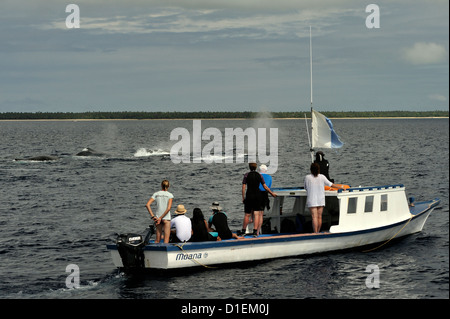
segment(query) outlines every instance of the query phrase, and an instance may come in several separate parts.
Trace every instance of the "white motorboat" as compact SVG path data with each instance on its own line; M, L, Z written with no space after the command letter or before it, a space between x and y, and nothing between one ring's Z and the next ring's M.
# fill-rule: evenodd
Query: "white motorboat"
M167 269L202 266L207 267L217 265L303 255L350 249L358 247L367 247L376 248L392 240L421 231L429 215L441 201L437 199L412 204L408 202L403 185L389 185L377 187L359 187L342 190L326 190L326 204L323 215L323 227L321 233L311 233L310 228L310 213L306 205L306 191L302 188L283 188L273 189L277 196L274 200L271 210L266 213L263 232L259 237L247 236L242 239L231 239L219 241L197 242L190 242L174 244L155 243L144 239L144 234L136 234L120 235L117 243L106 245L111 254L114 265L120 268L134 268Z

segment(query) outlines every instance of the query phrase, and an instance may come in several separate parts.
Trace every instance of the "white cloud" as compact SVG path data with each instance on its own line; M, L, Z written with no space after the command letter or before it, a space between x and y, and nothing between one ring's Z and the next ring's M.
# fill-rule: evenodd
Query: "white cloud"
M312 23L317 32L324 32L323 28L339 23L341 15L350 16L358 16L361 10L352 7L326 7L299 8L292 10L281 10L283 6L279 7L280 11L276 10L272 12L263 9L252 11L244 10L240 12L240 6L236 6L232 9L228 10L224 2L219 1L216 5L220 3L223 7L216 9L211 9L203 2L190 2L190 6L183 7L175 1L178 7L160 7L144 9L138 13L134 12L127 15L101 16L96 17L93 10L84 10L81 15L81 28L95 34L140 34L163 33L215 33L214 37L231 37L266 38L285 36L294 37L305 37L309 35L307 26ZM38 27L45 30L58 29L63 30L67 29L65 22L65 15L57 19ZM200 9L200 3L204 6ZM217 32L223 33L219 36Z
M447 51L443 46L436 43L416 42L411 48L407 48L404 52L404 56L407 61L415 65L434 64L444 62L447 60L448 55Z
M428 97L432 100L434 100L442 102L447 102L448 100L448 98L446 96L438 94L433 94Z

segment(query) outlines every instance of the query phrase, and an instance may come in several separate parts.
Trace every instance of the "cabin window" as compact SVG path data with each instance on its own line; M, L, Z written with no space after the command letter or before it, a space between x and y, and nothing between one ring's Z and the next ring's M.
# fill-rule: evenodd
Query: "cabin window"
M348 199L348 205L347 212L348 214L352 214L356 213L357 203L357 198L355 197Z
M375 196L366 196L365 201L365 207L364 212L371 212L373 211L374 197Z
M388 195L386 194L384 194L382 195L381 196L380 211L387 211L388 209Z

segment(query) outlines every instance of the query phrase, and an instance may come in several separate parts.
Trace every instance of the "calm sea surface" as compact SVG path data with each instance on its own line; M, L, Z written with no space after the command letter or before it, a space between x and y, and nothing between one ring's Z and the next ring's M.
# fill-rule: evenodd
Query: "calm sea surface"
M213 201L218 201L226 208L233 231L240 229L243 217L240 190L242 176L247 170L247 163L194 163L174 164L168 154L175 141L170 141L170 134L174 128L185 128L192 133L193 120L153 121L34 121L0 122L0 298L36 299L103 298L223 299L228 298L284 299L295 298L449 298L449 119L336 119L332 123L345 144L339 151L324 151L330 163L330 175L336 182L357 186L405 184L408 195L419 201L440 197L441 203L430 216L422 232L366 253L358 251L282 259L225 267L139 276L120 273L113 265L105 245L113 241L117 233L142 232L151 221L144 205L163 179L170 179L175 205L184 204L192 215L192 209L199 206L209 218L208 208ZM309 167L310 157L304 120L202 120L202 128L218 128L225 137L225 128L278 128L278 171L273 175L274 187L301 186ZM367 265L377 265L380 270L380 287L374 290L365 286ZM66 266L76 264L80 271L80 289L66 288ZM50 162L14 161L14 159L39 155L59 156L59 160ZM79 157L73 156L87 147L106 153L106 157Z

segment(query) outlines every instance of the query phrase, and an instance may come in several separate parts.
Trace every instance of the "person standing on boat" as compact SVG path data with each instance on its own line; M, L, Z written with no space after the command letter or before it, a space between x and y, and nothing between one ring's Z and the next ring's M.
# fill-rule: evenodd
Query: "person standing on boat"
M185 216L186 211L184 205L180 204L175 211L175 216L171 219L170 223L170 227L175 229L172 235L172 243L184 242L188 241L191 237L192 233L192 227L191 220Z
M317 153L316 151L316 158L314 162L318 164L320 168L320 174L324 175L329 181L334 182L334 179L331 179L329 175L329 162L324 158L324 154L322 151L318 151Z
M161 241L162 233L164 233L164 243L168 243L170 238L170 222L171 218L170 211L172 204L173 198L173 194L168 191L170 184L168 180L163 180L161 184L162 190L154 193L147 203L146 207L150 215L156 226L156 236L155 243L159 243ZM156 202L157 207L155 212L152 211L151 206L152 202Z
M267 173L267 166L264 164L263 164L259 166L260 174L261 174L267 186L267 187L271 188L272 186L272 176L268 174ZM270 201L268 195L268 193L264 188L262 184L259 185L259 190L261 191L264 198L265 203L264 208L270 209Z
M337 185L328 180L323 174L320 174L320 166L316 163L312 163L310 167L311 174L307 175L304 180L304 186L307 192L307 205L311 213L313 230L314 233L318 233L320 231L322 224L322 215L323 209L325 205L325 185L331 187L340 189L344 189L344 187L340 185Z
M264 179L260 173L256 172L257 164L255 163L249 163L250 172L246 173L244 176L242 184L242 200L244 204L244 212L245 214L241 234L245 234L247 226L250 222L251 215L253 214L253 236L255 237L259 236L259 231L262 225L263 219L263 215L265 203L262 193L259 189L259 185L262 184L263 188L270 194L274 197L276 197L276 194L272 192L266 184Z

